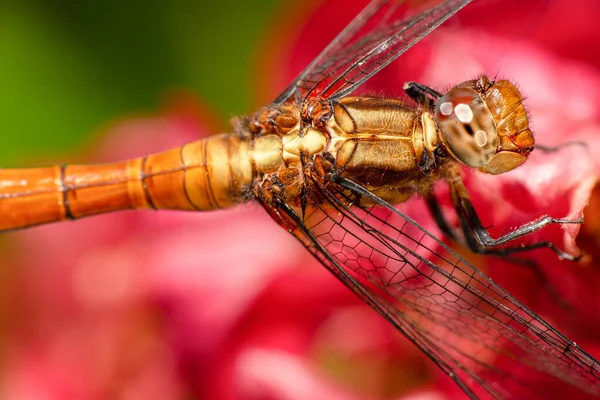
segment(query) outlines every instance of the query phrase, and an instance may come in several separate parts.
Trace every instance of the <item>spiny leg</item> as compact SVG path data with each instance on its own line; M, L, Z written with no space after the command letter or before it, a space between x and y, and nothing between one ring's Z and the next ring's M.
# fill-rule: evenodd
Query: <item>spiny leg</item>
M433 217L437 225L445 236L454 241L457 241L465 246L464 234L458 229L449 224L442 211L439 203L437 199L433 193L430 193L424 197L424 198L431 214Z
M442 97L442 94L429 87L419 83L413 82L406 82L403 87L403 89L407 95L415 101L415 102L428 108L436 103L437 100Z
M562 297L559 291L554 285L548 276L538 264L534 260L525 258L517 257L503 252L499 253L492 251L488 251L487 254L496 256L510 263L530 269L551 299L565 311L570 312L574 311L574 306ZM477 242L466 231L455 228L447 221L440 207L439 202L435 196L431 193L425 197L426 203L436 223L441 230L447 237L468 247L474 251L473 248L480 248L472 244Z
M445 236L451 239L469 247L473 252L483 254L492 254L502 256L517 252L529 251L538 248L551 248L560 258L578 262L582 255L574 256L559 249L551 242L546 241L520 246L498 249L497 247L510 241L526 235L552 223L567 224L578 224L583 223L583 217L577 220L561 219L556 219L546 216L526 224L496 239L492 238L482 224L469 199L461 200L467 211L466 212L460 207L455 207L463 230L457 230L449 224L443 214L436 198L431 194L424 199L436 223Z
M481 222L471 202L467 191L460 177L460 171L456 171L447 179L451 192L451 197L456 211L467 243L471 250L477 253L503 255L543 248L548 248L557 254L559 258L577 262L583 255L572 255L560 249L550 241L544 241L526 245L502 248L497 247L532 233L546 226L553 224L583 224L583 215L578 219L557 219L546 215L523 225L494 240Z
M559 144L555 146L550 146L538 144L535 145L535 149L547 153L551 153L559 151L567 147L574 146L580 146L586 149L588 148L588 144L586 142L582 141L568 141Z
M574 261L578 261L582 255L575 256L559 249L551 241L543 241L527 245L511 247L499 249L497 247L506 243L534 232L542 228L551 224L583 224L583 215L578 219L558 219L548 216L544 216L534 221L524 224L508 233L503 235L496 239L492 238L486 229L482 224L469 199L460 199L458 204L455 204L461 224L466 235L472 235L475 245L474 251L482 253L509 254L517 252L527 251L539 248L549 248L557 254L559 258ZM467 239L467 243L472 242Z

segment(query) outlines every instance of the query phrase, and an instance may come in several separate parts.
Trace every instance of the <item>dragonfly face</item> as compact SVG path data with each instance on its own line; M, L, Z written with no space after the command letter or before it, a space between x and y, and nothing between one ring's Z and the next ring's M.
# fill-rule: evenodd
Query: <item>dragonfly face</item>
M467 166L477 168L486 173L497 174L509 171L523 164L534 147L534 139L528 123L527 113L522 102L522 96L513 84L506 80L491 82L484 76L479 79L463 83L455 87L438 100L435 110L435 115L440 131L439 137L447 151L459 161Z

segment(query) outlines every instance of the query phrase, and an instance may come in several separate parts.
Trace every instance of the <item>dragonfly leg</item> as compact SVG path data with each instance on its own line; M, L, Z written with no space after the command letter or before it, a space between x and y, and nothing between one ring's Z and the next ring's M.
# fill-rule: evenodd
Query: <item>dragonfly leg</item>
M427 107L436 102L442 95L438 92L431 88L420 83L414 82L406 82L403 88L405 93L418 104L420 104Z
M436 197L431 193L424 198L432 216L440 229L445 236L454 241L457 241L464 244L464 240L462 236L458 230L450 225L443 214L439 203Z
M558 219L547 216L543 216L536 220L522 225L496 239L492 238L487 230L481 222L471 202L467 191L459 176L455 176L447 181L450 185L452 200L463 230L465 241L471 250L477 253L504 255L541 248L548 248L557 254L559 258L574 261L578 261L584 255L582 254L576 256L568 253L560 249L550 241L544 241L531 244L504 248L497 247L511 241L527 235L551 224L583 224L583 215L577 219Z
M508 254L517 252L533 250L539 248L548 248L555 252L561 259L565 259L573 261L578 261L582 255L575 256L565 252L556 247L552 242L546 241L539 242L527 245L498 249L496 247L529 234L551 224L583 224L583 216L578 219L557 219L546 215L534 221L524 224L508 233L496 239L491 238L488 232L482 224L474 209L472 204L469 199L461 199L457 209L465 232L465 236L471 236L474 240L475 246L472 247L474 251L482 253ZM471 242L467 239L467 243Z
M544 288L553 301L557 304L564 310L571 313L575 307L561 296L559 291L552 283L547 275L534 260L525 258L517 257L502 251L501 255L497 253L491 255L496 255L508 262L527 268L533 272L536 278ZM468 230L460 231L449 224L442 212L437 198L431 193L425 199L427 205L436 223L443 233L447 237L468 247L474 251L479 253L486 252L481 250L481 246L477 246L476 240L472 239L474 244L468 244L468 237L473 237L473 235L469 235ZM523 247L518 247L518 251L522 251ZM526 250L532 249L531 247L524 249ZM486 251L490 254L494 251Z
M562 143L555 146L549 146L538 144L535 145L535 149L538 150L542 151L546 153L551 153L562 150L563 148L571 146L580 146L586 149L588 148L588 144L586 142L582 141L568 141Z

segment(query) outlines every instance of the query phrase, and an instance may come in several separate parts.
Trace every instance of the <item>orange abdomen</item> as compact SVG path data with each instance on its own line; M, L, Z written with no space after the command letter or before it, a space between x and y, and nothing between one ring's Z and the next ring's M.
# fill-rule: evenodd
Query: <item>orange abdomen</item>
M185 210L211 210L230 207L247 200L253 178L253 172L248 142L234 134L223 134L189 143L179 148L123 162L97 165L72 165L37 168L11 169L0 170L0 231L22 228L67 219L75 219L90 215L122 210L146 208Z

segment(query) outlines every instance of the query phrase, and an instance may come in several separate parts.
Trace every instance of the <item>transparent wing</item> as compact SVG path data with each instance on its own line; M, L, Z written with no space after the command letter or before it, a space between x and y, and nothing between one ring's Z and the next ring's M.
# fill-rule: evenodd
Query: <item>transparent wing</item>
M453 251L400 211L352 182L343 179L339 185L330 182L324 186L315 186L313 193L307 193L304 213L287 205L270 212L291 231L335 276L387 319L417 345L471 397L514 398L554 398L558 392L565 396L600 395L600 364ZM355 205L366 199L375 204L368 208Z
M398 57L472 0L373 0L321 53L273 103L280 104L293 97L299 102L303 102L310 98L340 98L349 94L376 73Z

